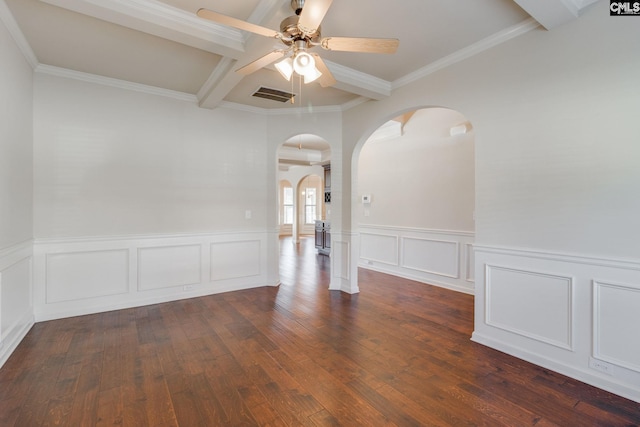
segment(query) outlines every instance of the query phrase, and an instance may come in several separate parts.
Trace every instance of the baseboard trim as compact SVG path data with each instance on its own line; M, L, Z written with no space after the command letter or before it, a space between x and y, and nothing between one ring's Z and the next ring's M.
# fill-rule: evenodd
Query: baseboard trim
M500 340L495 339L474 331L471 338L472 341L534 364L561 374L565 375L601 389L640 403L640 391L631 388L623 384L578 368L539 355Z
M361 262L358 266L360 268L387 274L422 283L439 287L471 295L474 295L474 289L470 289L465 287L437 280L429 279L400 272L396 270L377 267L365 264Z
M22 321L17 323L17 325L22 325L9 333L7 339L3 340L0 349L0 368L4 365L34 325L35 323L34 316L30 313L22 319Z
M215 288L208 287L205 289L186 292L179 294L174 293L166 295L138 299L109 304L100 304L67 310L51 311L36 311L35 316L35 321L40 322L99 313L119 310L140 307L206 296L229 292L256 288L268 286L276 286L279 284L271 285L260 283L247 284L221 285L217 284Z

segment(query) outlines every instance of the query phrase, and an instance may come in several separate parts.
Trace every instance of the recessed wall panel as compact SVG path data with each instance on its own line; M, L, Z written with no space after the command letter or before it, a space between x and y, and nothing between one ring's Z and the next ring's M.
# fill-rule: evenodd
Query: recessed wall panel
M210 247L211 265L211 281L233 279L260 275L261 271L260 264L260 240L247 241L212 243Z
M31 257L23 259L1 271L0 272L0 342L5 337L10 329L15 325L16 321L22 318L25 312L29 312L31 305L31 292L30 288L31 278Z
M179 245L173 246L142 248L138 249L138 288L141 290L147 290L201 283L201 245Z
M459 278L459 246L457 242L418 238L403 237L402 240L402 266L414 270L455 278Z
M534 271L529 271L486 265L486 324L566 349L572 349L572 332L573 278L547 274Z
M398 265L398 237L390 235L367 233L361 233L360 238L360 257L363 259L394 265Z
M634 286L600 282L594 281L594 357L640 372L640 337L638 328L640 327L640 285Z
M55 253L46 255L46 303L52 303L127 293L129 284L128 277L128 250L105 250L79 253Z

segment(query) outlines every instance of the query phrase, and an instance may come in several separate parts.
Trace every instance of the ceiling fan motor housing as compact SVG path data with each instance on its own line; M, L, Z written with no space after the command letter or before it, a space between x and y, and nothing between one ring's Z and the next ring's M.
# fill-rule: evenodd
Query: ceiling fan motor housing
M321 35L321 28L319 27L312 33L306 34L299 29L298 25L299 17L298 15L286 17L280 24L280 31L285 37L280 40L289 46L290 46L297 41L304 40L308 43L311 42L318 43Z

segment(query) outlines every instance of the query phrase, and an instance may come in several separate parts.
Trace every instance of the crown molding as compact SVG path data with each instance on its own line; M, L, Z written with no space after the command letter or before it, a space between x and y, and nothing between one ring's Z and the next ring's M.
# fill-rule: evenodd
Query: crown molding
M370 99L366 97L360 96L359 97L340 105L340 107L343 112L351 109L370 101Z
M132 82L72 70L49 65L39 64L35 69L36 73L66 78L91 83L127 90L139 92L152 95L160 96L186 102L197 103L197 97L191 94Z
M0 19L4 24L27 62L34 69L38 66L39 62L36 56L17 23L12 13L4 0L0 0Z
M461 61L481 53L487 50L521 35L541 26L534 18L529 18L515 25L490 36L440 59L420 69L406 75L394 81L391 85L393 90L400 88Z

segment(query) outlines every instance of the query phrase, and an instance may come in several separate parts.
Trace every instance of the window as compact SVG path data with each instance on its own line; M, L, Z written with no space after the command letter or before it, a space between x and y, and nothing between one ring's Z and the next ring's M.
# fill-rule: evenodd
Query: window
M283 214L282 215L282 223L285 224L289 224L289 225L293 224L293 191L292 187L283 187L283 194L282 201L283 199L282 210Z
M305 197L305 224L313 224L317 218L316 214L317 194L316 196L317 191L316 188L306 188L304 193Z

